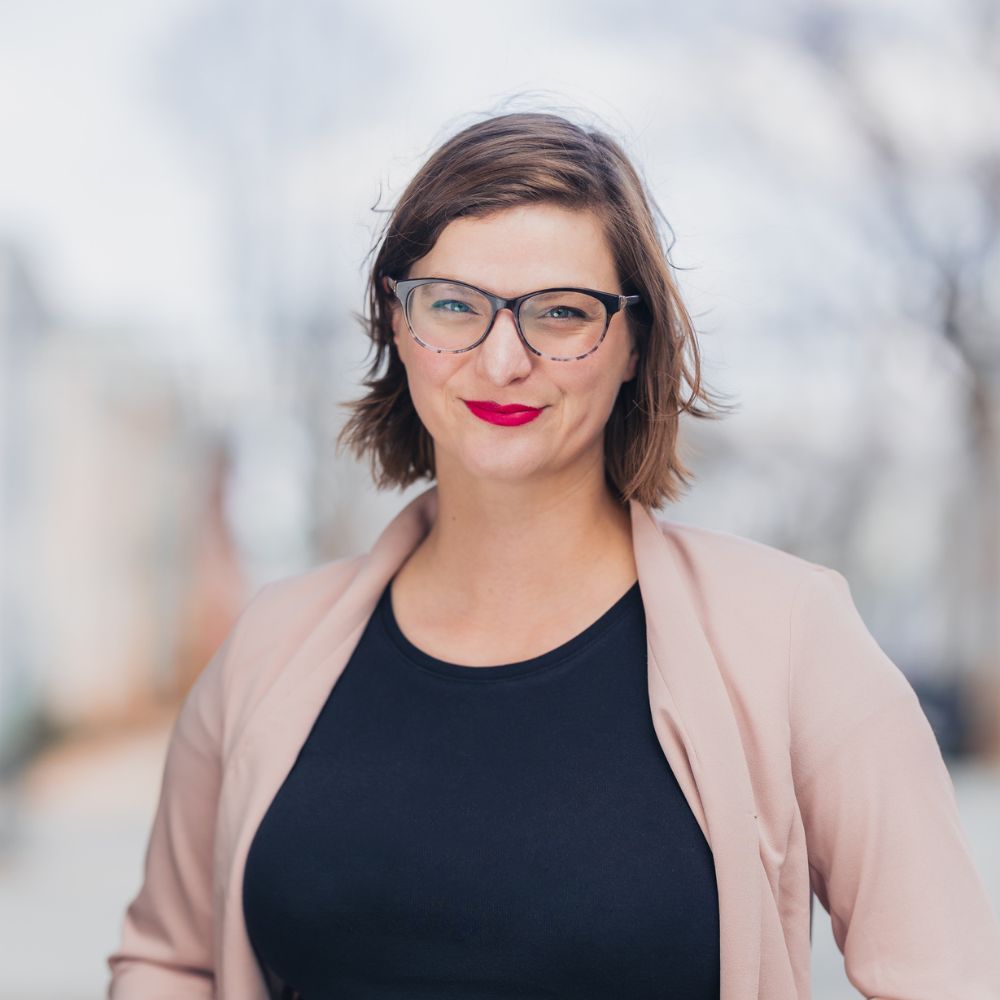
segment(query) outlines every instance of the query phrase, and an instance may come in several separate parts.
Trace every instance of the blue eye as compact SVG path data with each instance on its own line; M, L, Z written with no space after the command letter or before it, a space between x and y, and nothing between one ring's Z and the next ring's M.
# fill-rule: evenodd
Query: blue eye
M579 310L564 306L557 306L548 311L550 313L562 310L572 315L568 318L577 317L582 317L584 314Z
M457 300L451 299L449 300L439 300L433 304L432 308L436 310L441 306L459 306L465 309L469 307L467 303L460 302ZM457 311L455 310L447 309L439 310L440 311Z

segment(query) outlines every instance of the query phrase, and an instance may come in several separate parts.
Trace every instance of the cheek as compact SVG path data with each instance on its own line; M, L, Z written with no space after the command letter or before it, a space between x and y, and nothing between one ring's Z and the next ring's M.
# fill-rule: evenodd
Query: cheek
M408 387L414 406L426 426L435 423L435 413L449 405L448 385L459 363L450 356L436 354L422 348L411 341L409 345L404 346L400 354L405 367Z
M450 357L442 355L423 349L416 345L416 351L411 351L408 360L408 372L417 390L439 390L445 387L451 377L456 365Z
M410 394L416 407L422 409L436 404L443 382L441 374L431 359L430 364L427 358L411 357L406 370L406 375L410 388Z
M582 361L566 363L574 366L561 380L563 391L567 399L572 405L588 412L593 410L595 415L611 408L617 395L619 384L618 378L612 377L607 367L595 362L592 366L586 359Z

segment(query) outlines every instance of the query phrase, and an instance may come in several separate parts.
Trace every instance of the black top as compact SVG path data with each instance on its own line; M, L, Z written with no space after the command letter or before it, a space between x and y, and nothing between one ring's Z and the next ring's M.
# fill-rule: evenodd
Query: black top
M719 903L712 854L655 736L648 699L645 618L638 581L589 627L558 647L528 660L480 668L446 662L425 654L404 636L393 616L389 585L257 831L246 861L242 900L248 932L258 959L307 1000L602 998L719 998Z

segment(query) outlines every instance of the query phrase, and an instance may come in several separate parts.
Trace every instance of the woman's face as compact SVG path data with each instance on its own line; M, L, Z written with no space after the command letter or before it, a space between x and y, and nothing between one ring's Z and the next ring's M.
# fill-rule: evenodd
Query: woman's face
M616 313L599 348L581 360L557 361L533 354L520 340L510 310L499 311L489 336L475 349L460 354L437 353L421 346L411 336L397 298L393 300L393 339L406 372L409 390L418 415L434 442L437 479L453 474L508 481L604 476L603 433L621 384L635 376L638 359L623 310ZM438 277L463 281L505 298L549 287L573 286L617 293L622 291L601 223L595 214L543 203L518 206L484 218L456 218L442 232L432 250L413 264L407 278ZM469 409L464 400L522 404L544 409L528 423L504 426L488 422Z

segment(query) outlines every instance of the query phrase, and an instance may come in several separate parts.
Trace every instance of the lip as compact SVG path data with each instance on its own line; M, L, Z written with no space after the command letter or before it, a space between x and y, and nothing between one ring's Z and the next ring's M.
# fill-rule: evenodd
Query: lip
M463 400L470 411L482 420L498 425L507 426L517 426L531 421L541 414L543 408L530 407L523 404L498 404L491 401L479 401Z

